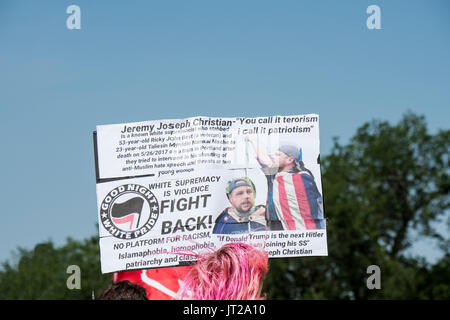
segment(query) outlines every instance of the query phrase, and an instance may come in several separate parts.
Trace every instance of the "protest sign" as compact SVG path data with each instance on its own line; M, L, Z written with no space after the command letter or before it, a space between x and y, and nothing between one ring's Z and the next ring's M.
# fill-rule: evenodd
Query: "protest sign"
M246 242L265 249L271 258L327 255L327 238L323 206L319 154L319 116L314 114L296 116L276 116L252 118L224 118L200 117L172 120L162 120L98 126L94 136L96 163L98 214L101 258L101 268L103 273L127 270L186 265L195 260L196 254L214 250L228 242Z

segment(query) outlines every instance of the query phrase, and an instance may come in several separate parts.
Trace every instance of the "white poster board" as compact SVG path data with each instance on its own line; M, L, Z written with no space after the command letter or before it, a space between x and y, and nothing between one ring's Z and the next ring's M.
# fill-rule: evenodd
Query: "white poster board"
M323 211L321 178L319 158L319 116L314 114L296 116L276 116L253 118L220 118L200 117L97 126L95 143L96 155L98 215L100 240L101 268L103 273L139 269L184 265L196 260L196 254L214 250L228 242L246 242L265 249L271 257L327 256L326 224Z

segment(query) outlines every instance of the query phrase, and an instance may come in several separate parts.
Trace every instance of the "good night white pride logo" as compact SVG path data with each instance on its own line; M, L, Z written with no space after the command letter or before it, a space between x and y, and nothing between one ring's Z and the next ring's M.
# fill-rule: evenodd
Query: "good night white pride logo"
M143 186L134 184L125 184L111 190L104 199L100 207L100 216L102 224L109 233L115 237L121 239L133 239L138 238L151 230L155 224L159 216L159 205L158 201L152 192L147 188Z

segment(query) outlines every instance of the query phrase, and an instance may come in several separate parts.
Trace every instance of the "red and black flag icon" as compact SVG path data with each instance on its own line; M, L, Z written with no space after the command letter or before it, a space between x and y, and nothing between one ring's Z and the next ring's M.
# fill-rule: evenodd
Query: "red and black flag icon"
M137 228L139 224L139 220L141 213L143 207L144 199L140 197L134 197L122 203L114 203L114 204L111 210L111 215L112 221L116 224L122 224L129 223L129 230Z

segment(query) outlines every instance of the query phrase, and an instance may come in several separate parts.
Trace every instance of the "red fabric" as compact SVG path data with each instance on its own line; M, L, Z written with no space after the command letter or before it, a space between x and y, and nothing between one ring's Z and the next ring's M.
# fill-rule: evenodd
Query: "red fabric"
M288 197L287 196L285 185L283 178L283 176L278 176L280 177L277 177L278 184L279 200L281 209L283 216L283 218L287 225L289 230L296 230L296 226L290 210Z
M302 177L300 173L295 173L292 177L294 183L297 200L298 205L300 214L305 224L307 230L317 229L314 219L311 214L311 210L307 193Z
M122 272L118 272L113 275L113 279L115 282L127 280L133 283L135 283L145 288L148 300L173 300L174 298L144 281L147 280L141 276L144 270L146 277L156 281L161 285L175 293L179 290L179 279L181 282L192 267L193 266L184 266L182 267L172 267L155 269L139 270L128 271Z

